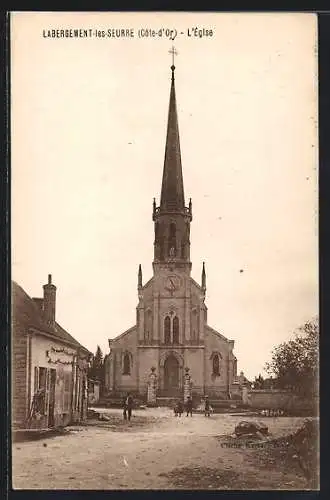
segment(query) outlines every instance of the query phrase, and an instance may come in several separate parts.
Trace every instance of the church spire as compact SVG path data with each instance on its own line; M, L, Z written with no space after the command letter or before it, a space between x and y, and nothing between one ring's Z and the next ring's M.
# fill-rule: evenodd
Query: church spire
M175 84L175 77L174 75L175 67L173 63L171 69L172 73L168 117L167 131L163 175L161 192L160 211L170 211L179 212L184 211L185 206L184 201L184 193L180 146L178 122L176 101ZM172 49L171 53L174 57L175 49Z
M155 224L154 255L154 259L153 266L155 271L165 264L172 270L176 267L181 269L184 268L190 272L191 267L190 256L190 223L192 219L192 204L190 200L188 208L185 205L179 134L175 91L174 60L175 49L173 47L170 52L172 55L170 99L169 104L167 131L160 204L157 208L155 198L153 201L153 220Z
M205 266L205 262L203 262L202 271L201 282L202 280L202 289L205 290L206 290L206 277Z

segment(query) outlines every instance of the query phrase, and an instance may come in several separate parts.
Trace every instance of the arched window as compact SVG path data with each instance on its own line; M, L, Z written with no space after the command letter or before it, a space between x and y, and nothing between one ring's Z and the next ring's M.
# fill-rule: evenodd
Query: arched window
M149 343L150 341L151 343L152 335L153 322L152 319L152 313L151 309L149 309L146 311L145 318L145 342Z
M175 223L172 222L170 225L169 232L169 242L168 249L169 247L169 252L173 252L172 248L173 250L174 248L174 256L176 253L176 227Z
M220 375L220 361L218 353L213 356L213 362L212 360L213 368L213 375Z
M169 316L166 316L164 322L164 340L165 344L170 344L171 342L171 321Z
M131 371L131 367L130 356L127 352L124 356L123 361L123 374L126 375L130 375Z
M173 320L173 344L179 344L179 320L177 316L175 316Z

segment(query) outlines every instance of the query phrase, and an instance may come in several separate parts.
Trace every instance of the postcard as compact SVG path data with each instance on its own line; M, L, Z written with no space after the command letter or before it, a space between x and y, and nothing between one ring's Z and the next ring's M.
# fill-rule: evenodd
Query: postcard
M11 425L12 429L12 483L14 489L75 490L313 490L319 489L318 368L318 107L317 16L309 13L57 12L14 12L10 14L11 74L12 349Z

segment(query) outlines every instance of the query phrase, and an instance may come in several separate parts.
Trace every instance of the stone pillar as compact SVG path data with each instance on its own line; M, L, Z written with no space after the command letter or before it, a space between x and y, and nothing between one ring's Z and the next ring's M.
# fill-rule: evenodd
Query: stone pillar
M248 388L247 385L243 385L242 388L242 402L247 405L248 404L249 404L248 392Z
M151 372L149 375L147 393L147 402L148 406L156 406L157 392L157 376L155 372L155 367L151 367Z
M184 402L186 403L189 396L192 400L192 382L191 377L189 373L189 368L187 367L185 368L184 383Z

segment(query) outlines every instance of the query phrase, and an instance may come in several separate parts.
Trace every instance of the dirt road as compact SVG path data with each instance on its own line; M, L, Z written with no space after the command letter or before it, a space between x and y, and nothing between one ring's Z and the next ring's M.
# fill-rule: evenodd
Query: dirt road
M304 489L308 486L299 468L287 464L287 450L270 448L268 443L257 443L254 448L246 444L239 444L229 437L238 421L247 419L241 416L213 415L209 419L199 414L188 417L175 418L171 410L159 408L135 411L131 423L123 422L120 410L105 410L110 417L110 422L89 422L89 425L69 428L69 433L51 438L13 444L13 488L19 489L211 489ZM257 419L267 425L274 438L284 436L298 428L302 422L301 418L278 417Z

